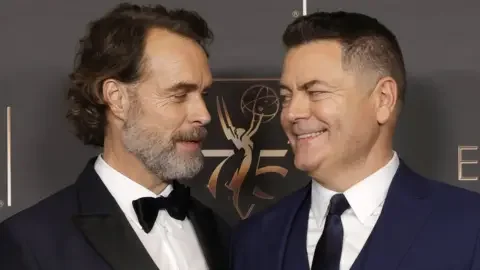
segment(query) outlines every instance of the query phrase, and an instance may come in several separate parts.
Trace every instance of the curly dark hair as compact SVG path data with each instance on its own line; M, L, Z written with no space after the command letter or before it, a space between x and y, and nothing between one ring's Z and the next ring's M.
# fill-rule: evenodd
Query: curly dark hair
M75 69L69 76L71 84L68 90L69 107L66 118L73 124L75 134L84 144L103 147L106 123L106 111L107 107L102 98L102 83L108 79L114 79L126 83L136 83L141 77L145 43L148 31L154 28L160 28L165 29L196 41L205 51L208 57L206 46L213 40L213 35L206 22L195 12L182 9L168 10L161 5L149 6L142 6L125 3L119 5L100 19L91 22L88 26L88 33L80 40L75 62Z
M405 97L406 79L406 74L402 52L396 37L390 30L376 19L363 14L351 12L338 11L334 12L317 12L295 19L285 30L283 36L283 43L288 49L296 46L318 40L338 40L342 46L343 55L342 55L344 67L349 68L368 68L379 73L381 76L391 76L396 82L398 86L398 97L400 101L404 102Z

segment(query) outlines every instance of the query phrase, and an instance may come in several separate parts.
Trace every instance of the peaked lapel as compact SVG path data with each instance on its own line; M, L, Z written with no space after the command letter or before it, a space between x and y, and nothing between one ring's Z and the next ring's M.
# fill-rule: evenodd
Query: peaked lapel
M396 269L400 264L402 260L415 238L421 230L432 210L432 202L429 198L431 191L429 186L427 180L415 173L407 167L401 159L400 165L390 187L380 216L365 246L352 267L353 270L368 269Z
M308 185L304 198L298 210L290 227L290 230L287 235L288 239L288 244L285 251L283 262L283 269L287 270L291 269L306 270L310 270L307 251L306 245L307 241L308 226L308 222L311 205L311 185Z
M199 202L192 198L192 203L188 213L188 217L193 226L198 240L202 249L206 261L210 270L228 270L228 251L225 249L229 246L222 245L221 233L220 233L217 221L212 211L204 206Z
M78 214L73 217L73 221L86 238L90 244L111 267L115 270L129 270L133 269L152 270L159 270L147 252L128 222L128 221L110 193L94 170L95 157L88 162L88 163L75 184L77 191L79 206Z
M268 234L267 241L267 246L264 247L263 254L257 254L254 256L259 256L259 260L268 260L269 269L276 270L287 269L286 266L299 261L306 257L306 229L308 225L308 210L306 212L306 219L302 210L306 204L308 209L310 208L310 197L311 185L309 181L309 184L301 189L286 197L274 206L275 208L262 218L261 231ZM297 265L294 269L299 269Z

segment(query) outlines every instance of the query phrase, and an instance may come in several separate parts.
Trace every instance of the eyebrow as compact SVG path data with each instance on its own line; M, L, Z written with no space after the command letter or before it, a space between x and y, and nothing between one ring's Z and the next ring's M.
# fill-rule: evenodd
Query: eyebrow
M198 84L189 82L182 81L173 85L166 89L166 91L171 92L175 92L181 89L184 90L189 91L187 92L193 91L200 88L200 87Z
M326 82L322 80L314 79L300 85L298 88L302 91L306 90L311 87L318 84L318 85L322 85L330 88L334 88L333 86ZM279 85L280 89L283 89L292 92L291 88L290 88L284 84L280 83Z

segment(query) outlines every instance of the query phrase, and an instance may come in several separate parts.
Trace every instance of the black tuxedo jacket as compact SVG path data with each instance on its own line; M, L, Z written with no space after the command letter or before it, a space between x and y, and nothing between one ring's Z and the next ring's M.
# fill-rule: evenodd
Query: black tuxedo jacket
M94 170L94 163L95 159L91 159L75 183L33 206L17 214L0 224L0 270L31 270L35 269L54 270L158 270L155 264L131 227L123 213ZM189 212L188 217L193 225L210 269L215 270L228 269L228 252L230 233L230 226L210 210L192 197L192 206Z

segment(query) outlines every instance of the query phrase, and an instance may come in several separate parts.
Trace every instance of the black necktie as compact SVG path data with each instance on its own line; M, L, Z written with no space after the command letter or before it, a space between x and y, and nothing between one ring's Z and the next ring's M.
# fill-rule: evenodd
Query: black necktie
M347 210L350 206L347 200L343 194L336 194L331 199L323 233L316 247L312 264L312 270L338 270L340 266L340 262L343 242L343 228L341 218L341 216L345 210Z
M161 196L156 198L150 197L145 197L132 201L133 207L137 215L139 222L146 233L149 233L152 229L160 210L166 210L171 217L179 220L183 220L186 218L190 201L190 193L189 188L179 185L174 187L173 191L166 197Z

